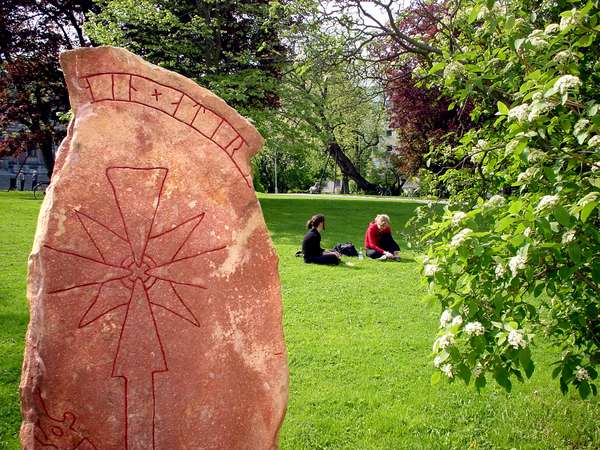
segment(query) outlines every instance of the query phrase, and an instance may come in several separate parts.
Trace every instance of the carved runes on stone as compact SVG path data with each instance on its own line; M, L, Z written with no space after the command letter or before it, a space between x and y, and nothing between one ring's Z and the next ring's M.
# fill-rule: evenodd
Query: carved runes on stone
M25 449L131 450L222 449L275 449L287 401L287 365L282 331L280 289L276 257L252 184L249 159L263 143L255 128L222 100L183 77L147 63L123 49L104 47L66 52L61 57L74 115L66 138L59 149L55 172L41 211L29 267L28 295L31 313L21 385L23 420L20 439Z

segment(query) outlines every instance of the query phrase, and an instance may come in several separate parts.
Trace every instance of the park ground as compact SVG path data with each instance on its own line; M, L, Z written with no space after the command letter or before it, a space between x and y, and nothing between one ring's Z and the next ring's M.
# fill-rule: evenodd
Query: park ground
M389 213L395 231L399 231L417 206L416 202L397 200L260 195L259 199L279 257L284 307L284 324L290 371L290 398L287 415L281 433L281 449L493 449L600 449L600 404L597 400L583 401L575 394L561 395L557 382L550 377L550 363L560 355L538 335L534 355L538 366L531 380L515 386L510 395L491 383L481 394L459 383L431 385L431 344L437 328L440 307L423 303L426 287L420 279L418 262L402 242L404 258L401 262L382 262L352 259L354 266L326 267L307 265L294 256L304 232L304 222L314 213L325 213L328 226L322 238L325 248L347 240L362 245L363 230L375 213ZM25 296L27 256L31 248L40 202L27 193L0 193L0 449L18 449L19 418L18 387L28 313Z

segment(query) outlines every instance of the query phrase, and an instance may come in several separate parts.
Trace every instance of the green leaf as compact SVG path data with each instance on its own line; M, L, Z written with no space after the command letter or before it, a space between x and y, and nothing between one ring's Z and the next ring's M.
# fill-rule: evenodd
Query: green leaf
M544 290L545 286L545 283L538 283L533 292L534 297L539 297Z
M516 218L509 216L507 216L502 219L496 223L495 230L497 232L501 232L507 228L511 225L516 221Z
M561 393L564 395L566 395L568 391L568 386L564 380L565 379L561 377L559 382L560 386Z
M515 17L512 15L511 15L507 17L507 18L504 25L504 28L506 32L510 32L514 26L515 22Z
M576 243L571 243L567 248L570 258L577 264L581 263L581 251L579 247Z
M486 385L486 380L485 376L481 375L475 379L475 386L477 389L479 391L485 387Z
M553 380L554 379L561 373L562 369L562 367L560 366L558 366L554 368L551 376L552 376Z
M596 283L600 283L600 264L592 264L591 270L592 274L592 278Z
M556 175L554 169L551 167L544 167L543 171L546 178L549 181L553 183L554 183L556 179Z
M589 47L593 42L595 38L596 34L594 33L587 33L581 37L575 44L576 46L581 47Z
M590 398L591 396L591 391L590 386L587 381L584 381L579 384L577 388L581 398L585 400Z
M434 74L444 69L446 65L446 63L444 62L437 62L430 68L429 73L430 74Z
M497 345L500 346L506 341L508 335L506 334L508 333L499 333L496 335L497 339Z
M480 353L482 353L485 349L487 343L486 339L482 336L476 336L471 339L471 344L474 349L475 349Z
M541 218L537 221L539 228L543 229L541 230L547 234L553 233L550 226L550 223L545 218Z
M558 205L558 206L554 208L553 213L553 215L559 223L565 227L569 228L571 221L571 216L563 206Z
M508 376L506 369L500 367L496 369L494 373L494 377L498 384L502 387L508 392L511 392L512 388L512 384L509 379Z
M561 279L566 281L571 279L572 275L576 272L577 268L576 267L572 267L562 266L558 271L559 276Z
M519 39L516 39L514 43L514 47L516 51L519 51L520 48L525 41L524 37Z
M512 214L516 214L520 212L522 208L523 204L524 203L520 200L516 200L510 203L509 212Z
M598 202L594 201L594 202L587 203L582 209L580 214L580 218L582 222L586 222L586 221L596 206L597 206Z
M530 360L526 366L524 368L527 378L531 378L532 374L534 373L535 367L534 363Z
M431 384L434 385L438 384L441 380L441 376L442 376L441 372L438 370L437 370L431 374Z
M507 115L509 110L509 109L503 102L499 101L498 100L497 104L499 115Z
M482 5L480 4L478 5L476 5L472 8L468 18L468 23L473 23L477 18Z
M519 361L522 367L525 367L531 360L531 356L530 349L527 347L520 349L518 352Z

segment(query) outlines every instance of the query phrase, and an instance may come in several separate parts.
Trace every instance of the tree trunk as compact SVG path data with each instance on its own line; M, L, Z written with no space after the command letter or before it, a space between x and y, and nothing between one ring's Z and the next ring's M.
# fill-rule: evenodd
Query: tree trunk
M349 188L349 179L347 175L345 174L343 174L341 190L342 195L343 194L348 194L350 193Z
M377 185L370 182L363 177L352 162L343 151L337 142L329 142L327 149L328 153L334 158L343 175L355 181L359 189L363 190L367 193L377 193Z
M55 163L54 157L52 141L48 138L47 138L40 144L40 148L46 169L48 174L48 178L51 179L54 167L54 161Z

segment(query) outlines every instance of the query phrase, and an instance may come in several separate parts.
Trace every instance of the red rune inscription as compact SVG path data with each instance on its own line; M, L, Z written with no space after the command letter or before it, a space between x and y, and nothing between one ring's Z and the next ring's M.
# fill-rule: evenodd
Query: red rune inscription
M64 412L62 418L53 417L49 412L42 397L39 388L34 395L36 406L40 414L39 418L35 425L34 435L35 441L47 448L52 448L62 450L97 450L97 448L89 439L82 436L80 432L76 430L75 425L77 419L74 413L68 411Z
M251 174L243 171L241 162L235 153L249 144L226 118L196 100L190 95L176 88L161 83L145 76L122 72L102 72L84 76L85 86L89 93L91 103L110 102L119 102L139 104L159 111L188 126L212 142L222 151L226 154L243 178L248 187L251 187Z
M101 317L118 308L124 308L125 312L112 369L111 377L123 379L124 437L124 448L128 450L146 450L155 448L155 374L168 371L167 358L153 309L159 307L198 327L198 321L178 291L182 285L205 289L196 276L191 280L183 277L177 266L193 259L202 258L208 253L224 249L224 246L182 257L178 255L204 217L204 213L197 215L162 233L153 234L154 222L161 203L161 196L168 173L168 168L108 167L106 176L125 231L124 236L118 234L109 225L79 210L75 212L91 243L98 252L98 259L45 245L44 249L61 268L77 264L85 275L79 280L65 280L50 293L58 293L73 289L85 287L96 290L94 299L80 319L79 328L90 326ZM162 253L158 263L147 252L149 246L159 247Z
M155 99L158 103L159 96L163 94L161 93L156 89L155 88L153 94L150 94L155 97Z

